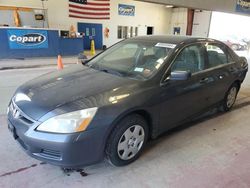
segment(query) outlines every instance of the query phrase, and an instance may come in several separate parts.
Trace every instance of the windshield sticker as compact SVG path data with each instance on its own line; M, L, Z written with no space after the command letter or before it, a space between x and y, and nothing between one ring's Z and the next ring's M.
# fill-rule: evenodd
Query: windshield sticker
M144 70L144 68L141 68L137 67L133 70L136 72L143 72Z
M162 64L164 63L164 59L162 58L161 58L156 61L156 62L161 65Z
M172 49L176 47L176 45L175 44L165 43L158 43L154 46L158 47L171 48Z

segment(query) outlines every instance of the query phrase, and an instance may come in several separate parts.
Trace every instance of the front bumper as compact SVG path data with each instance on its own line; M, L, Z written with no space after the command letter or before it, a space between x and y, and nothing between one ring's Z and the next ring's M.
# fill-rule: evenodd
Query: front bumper
M37 126L36 122L35 124L29 125L25 122L19 119L15 119L11 114L8 114L8 126L12 133L14 137L20 144L27 154L37 159L48 163L66 168L78 168L93 164L103 160L104 156L105 134L105 130L101 129L94 129L86 131L80 133L66 134L56 134L34 131Z

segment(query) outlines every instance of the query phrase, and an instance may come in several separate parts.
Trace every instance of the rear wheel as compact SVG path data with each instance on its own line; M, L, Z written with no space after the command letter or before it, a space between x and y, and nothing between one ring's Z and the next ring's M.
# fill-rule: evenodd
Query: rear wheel
M236 100L239 89L239 85L235 83L229 88L229 89L226 94L223 102L223 106L222 106L224 111L229 111L233 106Z
M143 117L139 115L135 114L126 117L116 125L115 129L112 132L109 138L106 148L106 157L111 164L115 166L122 166L127 165L131 163L137 159L141 153L146 143L148 136L148 127L147 123Z

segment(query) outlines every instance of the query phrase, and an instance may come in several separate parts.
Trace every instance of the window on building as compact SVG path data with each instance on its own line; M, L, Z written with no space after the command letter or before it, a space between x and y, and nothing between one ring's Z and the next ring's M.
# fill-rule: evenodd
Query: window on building
M117 33L117 38L120 39L124 39L132 37L138 36L138 27L126 26L118 26Z
M95 35L96 31L95 33L95 28L92 28L92 36L96 36Z
M118 36L117 34L118 38L118 39L122 39L122 26L118 26L118 34L117 32Z
M86 28L86 36L90 36L90 32L89 28Z
M133 27L130 27L130 35L128 36L133 37L134 36L133 33Z
M128 38L128 26L123 26L122 33L124 35L122 35L124 39Z
M135 35L133 36L138 36L138 27L135 27Z

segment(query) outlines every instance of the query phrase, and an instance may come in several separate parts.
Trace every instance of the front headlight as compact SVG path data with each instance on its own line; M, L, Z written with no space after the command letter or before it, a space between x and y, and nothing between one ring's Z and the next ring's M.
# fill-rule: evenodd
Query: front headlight
M56 116L49 119L44 122L38 126L36 130L39 131L49 132L56 133L71 133L85 131L91 121L95 115L97 110L96 106L95 108L91 108L73 112L68 113Z

